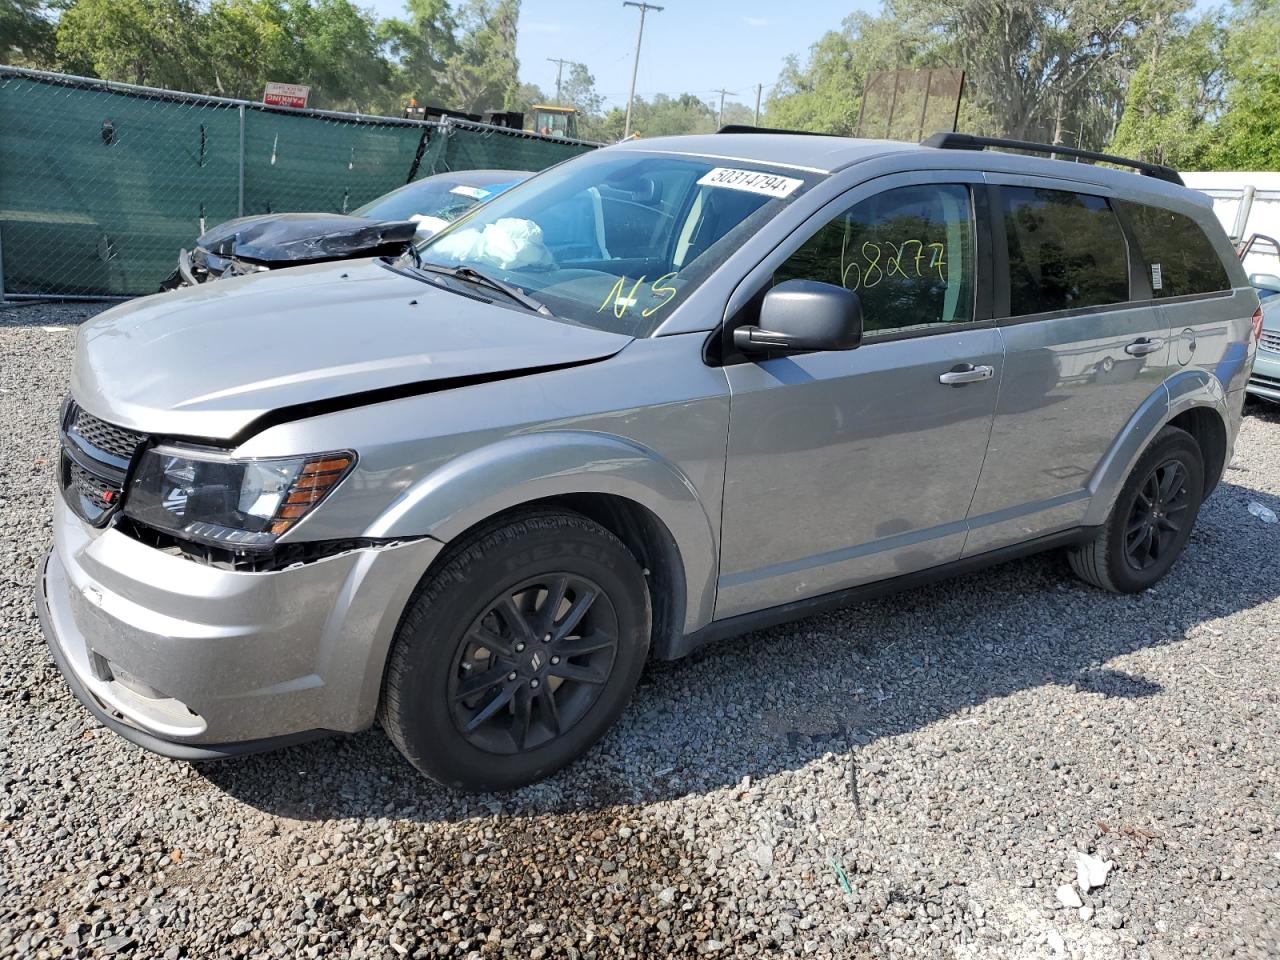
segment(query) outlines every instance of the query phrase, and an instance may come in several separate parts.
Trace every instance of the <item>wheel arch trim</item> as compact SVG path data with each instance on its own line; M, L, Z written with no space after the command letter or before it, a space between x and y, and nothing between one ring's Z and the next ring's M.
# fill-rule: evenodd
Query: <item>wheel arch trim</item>
M584 431L560 430L526 434L506 438L458 456L405 490L370 527L368 535L382 537L428 536L447 543L491 517L525 504L580 494L615 496L639 504L663 525L673 541L683 568L685 593L684 632L692 632L711 620L719 558L716 529L691 480L675 465L640 443L614 435Z
M1179 372L1162 383L1139 407L1116 438L1089 480L1090 504L1082 523L1087 526L1096 526L1104 523L1120 490L1141 454L1160 431L1178 417L1193 409L1210 409L1220 418L1226 432L1228 448L1223 467L1229 458L1231 437L1229 409L1227 395L1217 378L1202 370L1192 369Z

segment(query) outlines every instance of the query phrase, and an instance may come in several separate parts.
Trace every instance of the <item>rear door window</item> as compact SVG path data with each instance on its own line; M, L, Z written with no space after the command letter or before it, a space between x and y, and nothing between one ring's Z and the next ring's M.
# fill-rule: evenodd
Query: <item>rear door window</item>
M1129 220L1143 260L1150 272L1153 296L1157 299L1230 290L1231 282L1218 254L1200 226L1187 216L1163 208L1132 202L1121 202L1121 208Z
M1008 249L1010 284L1010 315L1016 317L1048 312L1124 303L1130 299L1127 243L1118 220L1105 198L1054 189L1003 186L1000 190Z

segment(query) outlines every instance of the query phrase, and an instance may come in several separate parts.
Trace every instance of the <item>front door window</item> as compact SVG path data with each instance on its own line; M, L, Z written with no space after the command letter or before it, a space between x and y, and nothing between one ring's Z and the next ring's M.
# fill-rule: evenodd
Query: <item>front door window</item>
M973 320L974 240L969 189L959 184L903 186L862 200L826 224L777 270L773 280L810 279L843 286L857 293L862 301L865 329L868 334L901 332L909 328L949 325Z

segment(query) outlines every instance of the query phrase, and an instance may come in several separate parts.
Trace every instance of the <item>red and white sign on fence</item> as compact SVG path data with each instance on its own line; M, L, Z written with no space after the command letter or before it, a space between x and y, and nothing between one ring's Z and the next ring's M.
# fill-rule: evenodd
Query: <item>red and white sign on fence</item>
M269 105L302 108L307 106L310 86L295 84L268 82L265 88L262 103Z

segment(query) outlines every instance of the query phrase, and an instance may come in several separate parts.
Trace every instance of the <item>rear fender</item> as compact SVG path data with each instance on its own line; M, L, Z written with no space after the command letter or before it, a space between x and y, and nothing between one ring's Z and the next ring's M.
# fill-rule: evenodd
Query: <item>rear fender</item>
M368 536L389 539L427 535L447 543L488 518L516 506L548 498L576 494L606 494L628 499L648 509L666 528L678 550L684 570L686 603L684 630L690 633L709 622L713 608L718 552L715 529L690 480L674 465L640 444L612 435L574 431L554 431L510 437L459 456L425 477L398 497L368 530Z
M1082 525L1093 526L1104 524L1120 491L1141 454L1165 425L1186 411L1196 407L1209 407L1220 416L1227 430L1228 448L1224 464L1230 460L1230 447L1233 439L1228 399L1220 381L1210 373L1199 369L1188 369L1179 372L1167 380L1145 400L1115 440L1089 482L1090 504ZM1206 478L1215 484L1218 477Z

